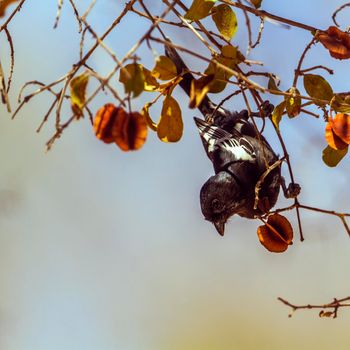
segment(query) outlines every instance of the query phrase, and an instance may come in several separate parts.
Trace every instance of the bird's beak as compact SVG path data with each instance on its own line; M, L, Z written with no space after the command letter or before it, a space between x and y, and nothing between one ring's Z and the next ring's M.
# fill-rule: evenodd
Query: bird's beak
M225 226L225 222L221 221L217 221L213 223L215 224L214 225L218 233L222 236L224 236Z

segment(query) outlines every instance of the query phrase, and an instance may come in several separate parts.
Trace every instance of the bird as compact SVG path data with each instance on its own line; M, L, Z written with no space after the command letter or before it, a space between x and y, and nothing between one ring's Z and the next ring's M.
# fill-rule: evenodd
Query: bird
M278 161L278 157L263 137L259 139L248 135L244 135L235 128L230 132L216 125L211 124L199 118L194 118L196 124L206 152L213 165L215 174L205 182L200 191L200 201L202 213L207 221L212 222L220 235L224 235L225 225L228 219L235 214L250 219L266 214L276 203L281 185L281 176L280 165L273 169L268 173L262 184L256 206L256 186L263 174L274 164ZM246 127L251 125L243 123Z
M202 213L205 219L213 223L218 233L223 237L225 230L225 224L234 214L251 219L267 214L276 203L278 198L281 186L286 198L295 198L300 192L300 186L292 182L287 189L284 179L281 174L281 161L265 138L249 120L250 115L260 116L260 113L253 113L249 114L247 110L237 111L230 111L213 103L206 95L197 107L203 116L205 120L195 117L194 119L207 155L212 163L215 174L204 183L200 191L200 204ZM178 74L183 77L179 84L189 97L194 77L170 42L165 44L165 54L174 62ZM263 115L270 116L275 107L266 100L260 107ZM256 194L256 188L259 183L259 190Z

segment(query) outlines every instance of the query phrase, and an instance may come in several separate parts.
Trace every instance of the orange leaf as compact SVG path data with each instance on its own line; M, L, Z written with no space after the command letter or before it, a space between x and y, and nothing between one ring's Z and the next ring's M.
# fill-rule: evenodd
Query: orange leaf
M338 59L346 59L350 58L350 34L342 31L335 26L331 26L324 32L320 33L317 37L323 45L325 47L328 49L331 56Z
M3 17L5 14L5 12L7 8L10 4L19 1L17 0L2 0L4 1L0 1L0 17Z
M342 113L337 113L334 118L329 118L329 122L331 125L332 129L337 136L346 144L350 144L350 115Z
M344 149L349 146L339 138L333 131L331 122L328 122L326 125L325 133L325 137L328 144L331 148L338 150Z
M258 227L257 233L260 241L263 246L269 251L278 253L283 252L287 250L288 246L292 244L293 234L293 230L291 225L287 219L283 216L278 214L272 214L268 219L266 224Z

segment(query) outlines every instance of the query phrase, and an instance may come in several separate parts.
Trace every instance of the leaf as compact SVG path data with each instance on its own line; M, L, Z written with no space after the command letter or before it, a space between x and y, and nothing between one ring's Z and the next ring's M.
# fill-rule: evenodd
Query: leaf
M212 60L207 68L204 73L207 75L214 75L215 79L213 81L210 85L210 93L218 93L224 90L227 84L227 80L229 80L232 75L232 73L217 65L216 61L229 68L234 69L236 65L242 62L245 58L242 54L237 47L230 45L226 45L222 47L220 55Z
M156 64L152 71L152 74L155 78L163 80L169 80L175 78L177 75L177 69L175 65L170 58L169 58L165 56L159 56L156 61Z
M348 149L348 147L344 149L340 150L336 150L332 148L329 146L328 146L323 150L322 157L322 158L325 164L330 167L334 167L338 165L338 164L347 153Z
M272 121L276 128L279 129L279 124L282 118L284 111L286 107L286 103L287 102L283 101L278 105L276 106L272 114Z
M141 113L144 117L148 126L154 131L156 132L157 130L157 124L153 122L152 118L150 116L149 111L149 107L152 105L149 103L147 103L143 108L141 112Z
M99 109L96 114L94 121L93 127L97 138L108 144L115 141L115 122L118 117L124 118L125 111L121 108L117 107L110 103L108 103Z
M342 113L337 113L334 118L329 118L329 122L331 125L332 129L337 136L344 142L347 144L350 144L350 115Z
M145 77L143 72L143 68L141 64L133 63L127 65L120 70L120 74L119 81L124 84L125 94L133 94L133 98L137 97L144 91L145 83Z
M10 4L19 1L17 0L4 0L0 1L0 17L3 17L5 14L5 12L7 8Z
M70 83L71 97L71 106L74 113L78 118L82 116L83 115L82 110L83 106L85 105L86 99L86 90L89 78L89 74L85 72L84 73L72 79Z
M182 136L183 132L183 123L182 119L181 110L177 102L174 98L170 96L166 96L165 100L164 100L162 109L161 113L161 117L157 127L157 134L161 141L166 142L176 142L180 140Z
M237 20L236 15L229 5L225 4L221 4L213 8L212 13L212 17L220 33L225 39L229 41L235 34L237 30Z
M330 103L330 108L336 112L343 113L349 113L350 115L350 96L345 94L335 94L332 99Z
M334 312L332 311L327 311L321 310L319 313L319 317L321 318L328 317L326 318L333 317L334 317Z
M285 100L286 102L286 108L287 114L289 118L293 118L300 114L301 108L301 100L299 90L293 87L288 90L289 93L292 93L292 96L286 96Z
M146 68L142 66L142 68L144 76L144 90L150 92L158 91L156 90L158 89L160 84L158 82L156 78L152 75L151 71Z
M146 140L148 131L147 124L143 115L137 112L132 112L130 113L125 113L119 114L115 121L114 132L116 145L123 151L132 151L140 149L144 144Z
M325 133L325 137L328 144L331 148L338 150L344 149L348 147L348 145L337 136L334 132L332 128L332 123L330 122L329 121L326 125Z
M197 80L193 79L191 83L190 96L189 108L194 109L192 108L197 108L201 103L204 98L209 91L210 89L210 84L213 80L214 79L214 75L207 75L209 76L204 76L200 78Z
M261 6L262 0L250 0L250 1L254 6L256 8L260 8Z
M350 35L348 32L344 32L334 26L330 26L326 31L321 32L317 35L317 39L322 43L325 48L327 48L331 56L337 59L350 59Z
M304 87L309 96L316 99L329 101L332 99L333 95L333 90L329 83L321 76L317 75L309 74L305 75L304 76ZM328 103L324 103L319 101L315 101L315 103L319 106L324 106Z
M276 83L276 79L274 77L270 76L268 82L268 89L271 90L280 91L280 90L277 85ZM273 92L270 93L274 94Z
M184 18L192 21L196 21L206 17L209 15L210 11L214 5L214 3L218 0L194 0L191 5L189 9L185 15Z
M266 224L258 227L257 233L260 241L263 246L269 251L278 253L283 252L287 250L288 246L292 244L293 236L293 230L291 225L287 218L279 214L272 214L268 219Z

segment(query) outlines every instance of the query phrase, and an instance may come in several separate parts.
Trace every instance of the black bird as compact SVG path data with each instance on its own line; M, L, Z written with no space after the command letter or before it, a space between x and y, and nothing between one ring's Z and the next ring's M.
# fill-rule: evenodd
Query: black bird
M196 123L206 152L214 167L215 175L209 178L200 190L200 202L202 212L205 218L214 224L220 235L224 235L225 224L230 217L235 214L248 218L253 218L267 213L276 204L281 185L287 198L295 197L300 191L299 185L291 184L286 188L281 172L280 164L268 173L261 184L257 204L255 191L256 185L268 168L278 161L278 157L265 139L248 120L248 113L245 109L240 112L231 112L222 107L218 108L206 95L198 107L205 118L205 121L195 117ZM176 65L178 73L183 75L180 85L190 97L191 84L194 78L175 49L169 45L165 45L165 53ZM274 108L267 100L261 107L265 115L269 115Z
M213 163L215 175L209 178L202 188L200 194L200 200L202 212L205 218L213 223L219 233L223 236L226 221L234 214L249 218L265 214L274 206L277 200L281 184L280 166L270 171L262 183L256 208L255 208L255 187L261 177L271 165L278 161L278 158L264 138L259 139L248 135L241 134L237 129L233 128L231 133L215 125L211 125L201 119L195 118L196 123L205 148L209 158Z

